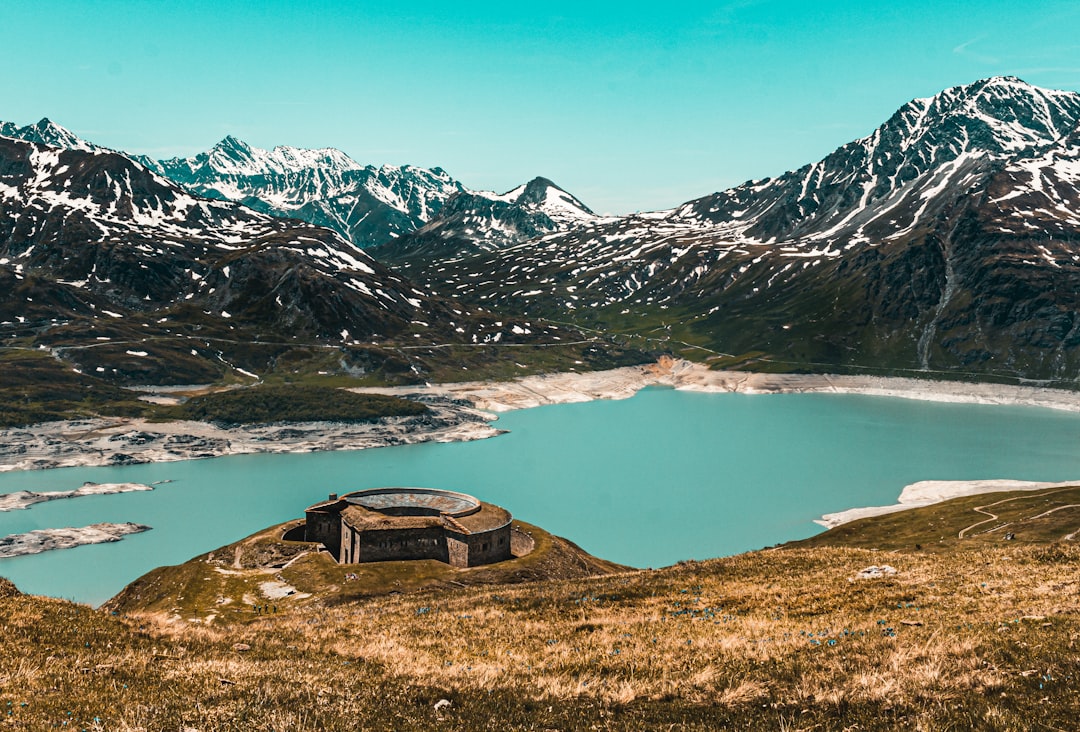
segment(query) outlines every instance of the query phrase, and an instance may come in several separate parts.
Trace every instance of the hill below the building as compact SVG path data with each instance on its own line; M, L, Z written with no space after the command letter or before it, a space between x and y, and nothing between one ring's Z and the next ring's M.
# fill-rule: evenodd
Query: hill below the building
M1069 729L1080 712L1080 608L1080 550L1074 540L1080 524L1080 487L984 495L845 524L807 541L705 562L687 562L659 570L628 570L591 559L541 532L530 568L522 565L497 578L489 567L441 574L423 563L367 569L306 561L283 555L276 527L217 552L146 576L101 611L59 600L20 596L9 583L0 587L0 705L15 728L150 729L572 729L1028 729ZM243 597L266 588L288 584L297 592L242 609ZM562 557L543 569L542 557Z

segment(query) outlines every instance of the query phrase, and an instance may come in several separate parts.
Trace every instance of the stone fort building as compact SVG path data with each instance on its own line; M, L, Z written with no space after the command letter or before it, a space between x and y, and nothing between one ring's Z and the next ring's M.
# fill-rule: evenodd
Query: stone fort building
M306 508L304 534L305 541L322 543L338 562L344 564L392 560L435 559L457 567L469 567L511 559L511 514L503 508L483 502L466 494L438 489L393 487L357 491L339 496L331 494L328 500Z

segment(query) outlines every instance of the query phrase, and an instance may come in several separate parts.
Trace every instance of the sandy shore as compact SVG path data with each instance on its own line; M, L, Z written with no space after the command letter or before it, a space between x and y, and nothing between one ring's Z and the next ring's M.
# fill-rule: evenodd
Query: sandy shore
M431 414L421 417L387 419L375 424L349 425L326 423L284 424L226 429L198 422L155 423L122 419L43 424L28 428L0 430L0 471L76 466L92 466L171 461L232 454L357 449L428 441L451 442L486 438L500 433L491 423L497 413L545 405L628 398L647 386L663 386L696 392L760 394L797 393L861 394L934 401L1033 406L1080 412L1080 392L1029 387L866 376L792 375L713 371L700 364L667 359L659 363L600 372L568 373L525 377L509 382L476 382L388 388L356 388L355 392L388 394L419 399L431 407ZM922 482L906 488L894 506L853 509L824 517L818 522L830 527L860 517L894 511L962 495L1017 488L1017 481Z

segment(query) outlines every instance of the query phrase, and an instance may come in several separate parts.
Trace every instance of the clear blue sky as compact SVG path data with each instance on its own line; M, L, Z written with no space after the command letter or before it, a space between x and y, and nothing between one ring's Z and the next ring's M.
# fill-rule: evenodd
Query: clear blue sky
M988 76L1011 73L1041 87L1080 90L1080 4L1073 0L896 0L892 2L782 1L595 3L552 0L542 3L352 2L81 0L0 3L1 119L25 124L46 116L99 144L160 157L195 154L230 133L258 146L338 147L362 162L440 166L471 187L504 191L538 174L549 177L602 213L664 208L750 179L774 175L820 158L846 141L867 134L907 100Z

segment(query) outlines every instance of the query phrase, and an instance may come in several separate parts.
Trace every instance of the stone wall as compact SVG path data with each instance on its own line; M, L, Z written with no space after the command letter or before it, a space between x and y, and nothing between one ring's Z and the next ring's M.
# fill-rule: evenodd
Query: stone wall
M496 562L511 558L511 534L510 525L508 524L492 531L465 536L468 546L468 566L474 566Z
M351 557L351 563L364 562L423 559L433 559L449 563L446 539L442 528L438 526L419 529L395 530L368 530L361 532L356 532L346 524L343 529L343 557ZM345 554L346 542L350 543L349 554Z
M312 542L320 542L326 546L339 562L341 560L340 548L341 542L342 524L340 514L335 512L306 511L305 540Z
M462 534L446 532L445 534L448 553L448 557L447 562L453 566L458 567L465 567L469 566L469 547L467 541L467 536Z
M511 552L514 557L522 557L532 552L535 548L536 541L532 536L516 526L511 528Z

